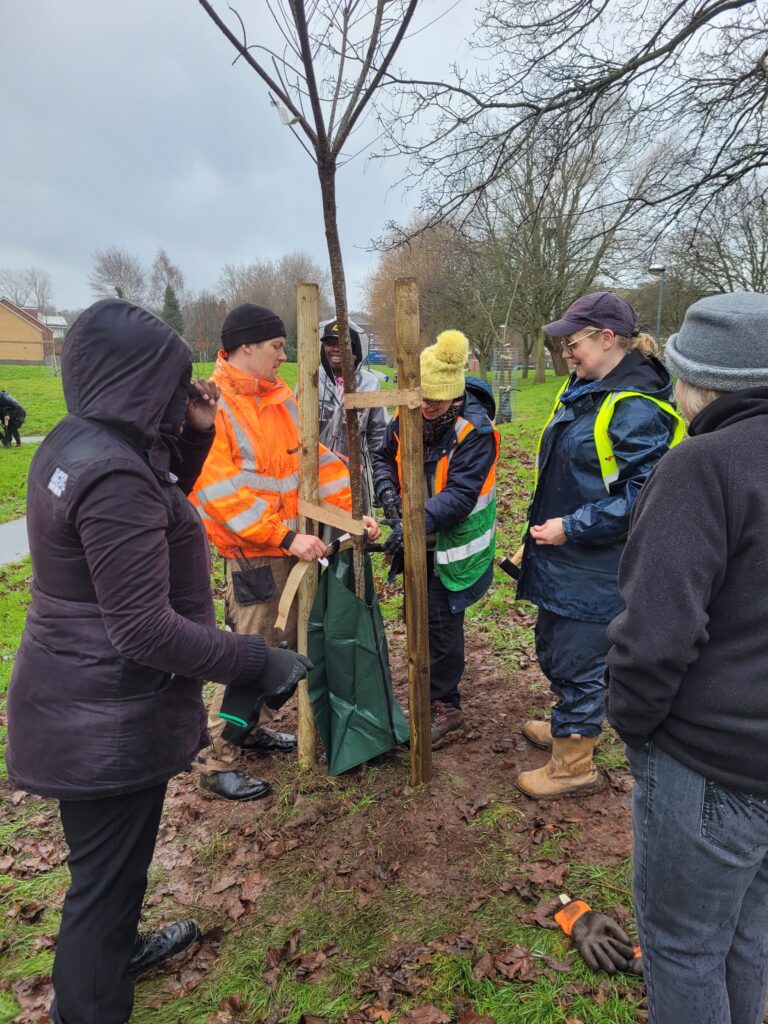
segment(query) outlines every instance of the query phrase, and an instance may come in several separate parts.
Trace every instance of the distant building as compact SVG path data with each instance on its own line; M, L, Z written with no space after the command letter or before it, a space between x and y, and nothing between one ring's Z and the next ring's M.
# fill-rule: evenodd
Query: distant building
M0 298L0 364L15 363L41 364L50 363L53 355L54 333L52 327L38 319L37 310L17 305L7 298Z
M38 311L37 318L52 330L54 342L62 342L68 330L68 323L65 317L57 314L53 315L40 314Z

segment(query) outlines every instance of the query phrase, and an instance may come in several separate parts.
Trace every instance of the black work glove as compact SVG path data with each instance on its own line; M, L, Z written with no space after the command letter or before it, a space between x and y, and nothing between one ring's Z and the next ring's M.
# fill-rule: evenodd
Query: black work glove
M309 658L282 647L266 647L264 668L248 682L241 677L226 687L219 716L228 721L223 733L224 740L238 744L246 738L257 724L262 706L265 702L271 706L280 707L295 690L299 682L314 665Z
M384 549L387 554L391 556L395 556L403 551L403 523L400 518L391 529L390 533L384 545Z
M381 494L379 498L386 519L402 519L402 504L400 496L394 488L387 488Z
M619 970L627 970L634 956L634 946L630 938L616 922L604 914L590 910L581 915L573 924L571 937L580 954L589 967L594 970L603 970L612 975Z

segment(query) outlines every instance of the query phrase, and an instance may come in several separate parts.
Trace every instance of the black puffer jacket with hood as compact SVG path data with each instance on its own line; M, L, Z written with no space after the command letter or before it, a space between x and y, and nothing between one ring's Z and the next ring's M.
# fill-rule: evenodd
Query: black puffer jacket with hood
M202 524L184 494L193 486L214 435L186 430L174 444L161 435L161 423L178 429L183 422L192 358L187 343L158 319L133 303L109 299L97 303L81 315L64 340L62 375L68 414L48 435L31 462L28 485L28 526L33 572L32 598L8 693L8 766L10 779L18 788L61 799L90 799L131 792L156 785L187 769L207 738L200 683L207 678L227 683L244 673L258 674L264 662L263 638L240 636L216 629L210 585L210 555Z

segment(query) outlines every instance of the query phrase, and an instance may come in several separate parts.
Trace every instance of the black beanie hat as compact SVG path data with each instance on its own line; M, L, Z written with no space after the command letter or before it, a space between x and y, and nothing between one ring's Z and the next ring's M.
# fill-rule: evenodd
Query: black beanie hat
M229 352L244 344L254 344L280 337L286 337L285 326L281 318L268 308L251 303L242 303L233 309L226 317L222 326L221 339L223 349Z

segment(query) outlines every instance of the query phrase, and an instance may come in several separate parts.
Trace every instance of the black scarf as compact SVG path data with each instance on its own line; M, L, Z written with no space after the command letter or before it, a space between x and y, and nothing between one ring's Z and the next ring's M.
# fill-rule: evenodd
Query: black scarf
M453 426L461 410L463 400L462 396L456 399L446 412L433 420L422 419L423 443L425 449L432 448L448 429Z

